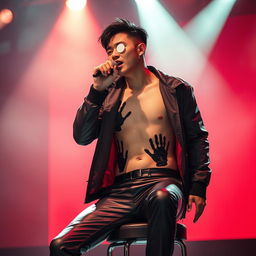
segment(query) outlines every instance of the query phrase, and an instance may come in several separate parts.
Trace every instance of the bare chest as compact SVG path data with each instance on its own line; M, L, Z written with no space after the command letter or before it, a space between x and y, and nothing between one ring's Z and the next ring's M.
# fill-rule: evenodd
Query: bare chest
M166 116L166 112L161 93L159 89L159 85L157 84L144 89L142 92L132 93L129 91L125 91L119 109L119 121L120 127L119 131L124 131L142 128L146 129L148 127L154 125L159 125L164 124L167 118Z

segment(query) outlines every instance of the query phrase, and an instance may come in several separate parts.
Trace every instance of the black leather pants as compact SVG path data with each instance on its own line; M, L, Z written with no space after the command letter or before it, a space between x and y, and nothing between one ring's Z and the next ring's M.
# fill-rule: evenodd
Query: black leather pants
M93 248L104 240L112 230L122 224L134 221L141 220L147 221L149 226L146 253L147 256L170 256L173 252L176 221L181 215L183 205L182 194L180 189L181 185L179 181L170 177L144 177L113 185L107 194L96 203L88 207L83 211L56 237L51 241L50 248L50 256L78 256L87 251Z

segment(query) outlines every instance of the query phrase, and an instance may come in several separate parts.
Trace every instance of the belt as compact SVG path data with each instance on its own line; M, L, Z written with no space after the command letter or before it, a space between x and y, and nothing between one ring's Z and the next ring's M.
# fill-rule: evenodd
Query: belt
M178 179L180 179L180 176L177 170L175 170L168 168L147 168L145 169L137 169L124 174L119 175L115 177L115 182L122 182L132 180L139 178L146 177L172 177Z

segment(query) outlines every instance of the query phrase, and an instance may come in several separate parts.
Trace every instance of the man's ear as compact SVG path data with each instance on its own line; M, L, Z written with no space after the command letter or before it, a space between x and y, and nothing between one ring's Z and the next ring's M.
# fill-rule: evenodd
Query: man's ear
M145 55L144 54L146 50L146 46L145 43L139 43L137 46L137 52L139 56Z

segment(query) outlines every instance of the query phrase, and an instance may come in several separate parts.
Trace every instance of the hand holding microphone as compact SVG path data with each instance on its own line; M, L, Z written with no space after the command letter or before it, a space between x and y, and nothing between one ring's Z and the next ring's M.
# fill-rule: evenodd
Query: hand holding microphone
M118 74L117 63L116 63L113 61L107 60L106 62L94 68L93 73L94 80L93 87L97 90L102 91L104 90L114 82L118 79L119 79L120 75Z

